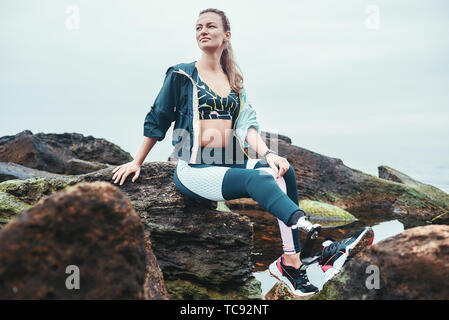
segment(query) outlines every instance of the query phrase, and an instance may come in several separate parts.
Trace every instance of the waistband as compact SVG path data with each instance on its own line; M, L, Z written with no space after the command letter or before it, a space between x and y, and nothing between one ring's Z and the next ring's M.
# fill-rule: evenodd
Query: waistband
M232 145L225 147L200 147L197 154L196 163L201 164L213 164L217 165L226 164L230 164L234 163L234 151Z

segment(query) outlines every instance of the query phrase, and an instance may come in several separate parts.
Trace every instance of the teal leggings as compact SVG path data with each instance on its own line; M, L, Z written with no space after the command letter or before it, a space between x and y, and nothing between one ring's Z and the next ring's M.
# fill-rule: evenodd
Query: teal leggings
M299 233L298 229L292 229L286 226L293 213L298 210L298 193L296 179L293 167L290 165L289 169L280 179L276 180L270 167L264 159L249 159L239 163L226 163L220 161L209 164L203 163L191 164L179 159L174 174L174 180L178 190L186 196L199 200L216 201L222 201L243 198L252 198L263 208L272 214L278 219L283 243L284 253L291 254L300 252Z

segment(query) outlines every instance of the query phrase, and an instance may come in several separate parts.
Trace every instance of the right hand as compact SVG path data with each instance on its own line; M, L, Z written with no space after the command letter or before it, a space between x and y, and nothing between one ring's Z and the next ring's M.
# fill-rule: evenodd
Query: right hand
M115 174L113 175L112 180L116 180L114 182L115 185L119 180L122 186L126 179L130 174L135 173L133 179L132 177L132 182L135 182L139 176L140 175L141 165L133 161L129 162L121 165L117 167L111 172Z

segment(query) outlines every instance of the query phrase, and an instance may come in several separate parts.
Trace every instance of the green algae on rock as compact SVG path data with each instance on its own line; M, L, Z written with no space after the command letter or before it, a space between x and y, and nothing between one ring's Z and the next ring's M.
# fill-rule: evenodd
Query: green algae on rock
M17 216L22 212L30 208L31 205L18 200L13 196L9 194L4 192L0 192L0 227L14 220L16 216Z
M231 288L230 290L218 291L200 284L189 281L179 279L175 280L166 280L165 283L171 300L261 300L263 299L261 287L261 283L253 277L253 278L249 280L247 286L238 288Z
M299 207L305 211L309 216L310 214L311 219L319 221L321 220L326 221L355 221L358 219L350 213L336 206L326 203L317 201L309 200L301 200L299 203Z

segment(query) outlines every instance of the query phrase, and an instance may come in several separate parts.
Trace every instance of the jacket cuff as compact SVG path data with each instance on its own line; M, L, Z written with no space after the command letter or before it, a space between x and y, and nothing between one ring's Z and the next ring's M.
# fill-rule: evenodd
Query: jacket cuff
M246 140L247 134L250 127L254 127L258 133L259 134L260 134L260 130L259 125L257 122L251 122L246 128L236 131L236 133L239 138L243 144L244 149L249 147L249 145Z
M143 135L146 137L152 138L156 138L159 140L157 141L161 141L165 138L165 134L161 132L153 131L155 130L144 129Z

